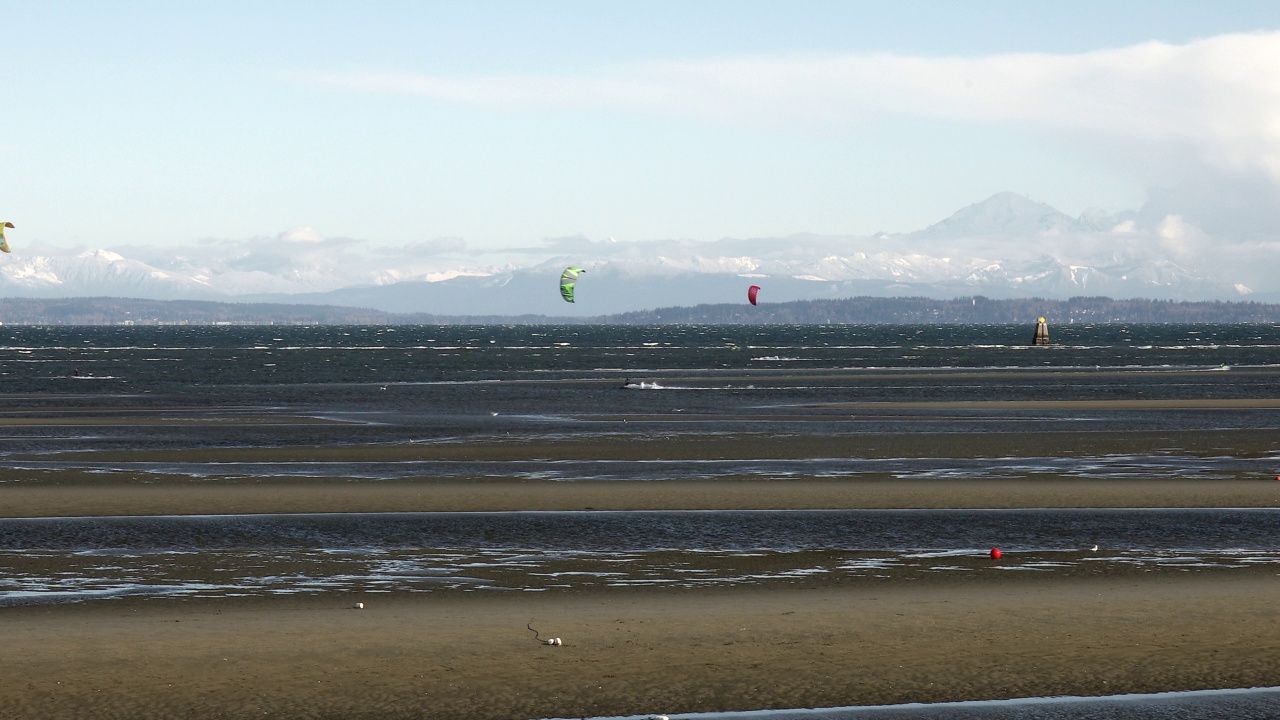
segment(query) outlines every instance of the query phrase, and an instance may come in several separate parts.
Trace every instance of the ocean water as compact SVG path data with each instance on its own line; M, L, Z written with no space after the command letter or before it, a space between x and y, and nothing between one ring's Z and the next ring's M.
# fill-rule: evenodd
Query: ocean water
M1154 412L1138 409L1086 413L1032 408L960 412L923 409L849 410L848 404L911 402L1230 399L1280 397L1280 328L1254 325L1068 326L1053 329L1054 346L1030 347L1027 327L1003 326L572 326L227 327L0 327L0 395L16 412L75 413L85 409L130 414L166 413L172 424L141 429L80 425L74 431L50 425L6 428L0 451L34 453L72 449L131 449L381 442L442 443L513 437L528 440L609 436L650 438L683 433L767 432L815 436L855 433L933 433L1009 430L1124 431L1275 427L1275 410ZM262 421L301 416L334 421L329 427L272 427ZM611 472L607 464L565 472L565 478ZM393 476L395 468L371 466L369 477ZM681 467L653 469L654 478L690 470ZM218 427L193 421L212 417L226 419ZM312 471L302 466L277 468L280 473ZM1101 458L1103 465L1120 465L1126 460ZM432 465L433 472L451 473L448 466ZM1256 470L1242 457L1240 471ZM1153 455L1134 462L1162 462Z
M1028 326L761 326L0 327L0 483L36 483L126 476L137 482L279 479L374 482L414 478L592 480L910 478L941 483L960 478L1069 478L1086 484L1171 476L1206 482L1277 477L1280 467L1274 443L1255 442L1248 451L1196 442L1211 433L1269 434L1280 429L1280 403L1234 408L1232 400L1280 400L1280 327L1268 325L1051 325L1053 346L1033 347ZM1280 573L1280 509L1139 509L442 513L0 519L0 605L109 601L128 596L180 598L388 592L554 592L588 588L780 586L798 587L919 580L946 574ZM862 442L863 453L779 452L767 457L539 457L539 444L595 440L658 444L746 437L793 439L796 447L817 448L830 439ZM971 456L953 452L949 439L996 432L1032 437L1142 437L1121 452L1047 440ZM440 449L480 443L527 449L502 459L372 452L369 459L329 459L324 448ZM985 557L993 543L1006 550L1001 564ZM247 451L214 461L199 457L213 451Z

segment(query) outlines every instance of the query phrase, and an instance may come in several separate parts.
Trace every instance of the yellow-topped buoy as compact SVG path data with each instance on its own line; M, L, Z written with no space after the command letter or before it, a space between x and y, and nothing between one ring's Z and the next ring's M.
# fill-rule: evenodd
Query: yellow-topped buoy
M1033 345L1046 345L1050 344L1046 318L1039 316L1034 334L1033 341Z

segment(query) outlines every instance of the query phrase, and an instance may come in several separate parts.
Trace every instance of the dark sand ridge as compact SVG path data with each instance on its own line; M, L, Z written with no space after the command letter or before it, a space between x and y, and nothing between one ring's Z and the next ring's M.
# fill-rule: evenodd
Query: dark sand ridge
M256 480L201 482L183 478L163 478L147 482L94 474L72 484L0 484L0 516L6 517L365 512L407 512L557 510L818 509L903 508L1280 507L1280 483L1275 480L1089 480L1054 478L1023 480L823 480L589 481L573 482L480 480L472 482L452 480L349 481L340 479Z
M1091 507L1274 507L1280 504L1280 485L1271 474L1208 480L1170 477L1095 480L1044 473L1005 479L906 479L868 473L849 478L724 478L712 480L630 481L540 481L509 478L435 478L428 476L391 480L343 478L340 464L448 461L504 462L605 459L622 461L719 459L1081 457L1115 454L1264 458L1280 452L1280 434L1272 430L1226 430L1126 432L853 433L827 436L791 436L783 434L702 435L684 432L657 439L612 436L570 441L479 440L464 442L350 444L338 446L289 445L280 447L66 452L8 456L9 467L0 469L0 516L16 517L85 515L530 510L917 508ZM245 470L219 463L307 462L318 478L245 477ZM165 462L189 465L200 477L154 472ZM67 463L59 469L23 469L26 461Z
M1202 456L1270 457L1280 451L1280 433L1272 429L1212 429L1144 431L914 432L845 432L823 435L767 431L731 434L705 433L684 425L665 434L651 424L633 434L620 419L592 417L601 434L593 438L568 440L482 437L464 440L243 447L210 447L171 449L70 451L8 454L9 466L21 461L87 461L95 464L114 463L346 462L570 460L588 459L637 460L878 458L947 457L1074 457L1111 454L1179 454ZM918 419L932 423L947 420L933 414ZM912 417L894 417L895 422L911 423ZM628 416L632 424L641 425L635 416ZM678 419L684 424L690 417L682 414Z
M6 651L0 655L0 718L235 718L255 716L341 718L538 718L944 701L1054 695L1090 695L1280 685L1280 615L1273 610L1280 579L1264 574L1234 576L1226 583L1213 574L1064 581L1033 573L1008 573L976 584L951 574L923 584L873 584L809 590L633 591L485 596L421 594L180 602L137 600L64 606L0 608ZM530 622L545 636L562 637L563 647L540 646L525 626Z

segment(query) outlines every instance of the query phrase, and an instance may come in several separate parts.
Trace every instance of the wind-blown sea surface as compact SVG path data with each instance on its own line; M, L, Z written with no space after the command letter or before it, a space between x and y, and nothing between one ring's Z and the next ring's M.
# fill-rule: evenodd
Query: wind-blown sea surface
M1143 408L1088 412L1039 407L941 412L934 408L870 412L876 403L1005 401L1091 401L1224 400L1280 397L1280 329L1269 325L1071 325L1054 329L1051 347L1030 346L1030 328L1016 326L567 326L219 327L13 327L0 329L0 394L11 404L70 414L87 404L124 415L169 411L173 424L143 428L109 427L72 433L51 424L8 428L0 452L252 446L377 442L447 443L511 437L528 440L759 432L804 434L967 432L977 430L1153 430L1274 427L1275 409L1155 413ZM588 468L539 465L537 471L568 479L613 475L607 463ZM301 415L336 421L329 426L284 427L284 418ZM626 468L628 477L661 477L690 468ZM418 472L416 467L363 467L371 478ZM912 463L914 471L938 476L949 469ZM229 419L219 427L192 421L213 415ZM230 421L281 417L279 426ZM307 473L313 467L275 467L279 473ZM881 470L897 471L890 458L874 458ZM1161 458L1135 458L1137 472ZM1125 459L1098 458L1106 466L1124 466ZM432 473L462 472L434 463ZM970 466L957 469L967 475L986 469ZM707 465L710 475L734 471ZM820 472L859 471L859 465ZM802 471L814 472L808 457Z
M1280 402L1230 403L1280 400L1280 328L1269 325L1074 325L1052 327L1052 346L1031 346L1032 326L744 326L0 327L0 394L9 422L0 427L0 450L10 483L49 483L65 477L187 478L190 482L332 479L372 482L425 478L579 481L706 479L907 478L931 480L1057 477L1092 483L1167 476L1205 481L1276 476L1280 461L1273 453L1195 452L1176 439L1210 431L1280 431ZM553 592L587 588L781 586L900 581L948 573L1280 572L1280 509L1135 509L1131 510L861 510L435 513L0 519L0 605L103 601L124 596L183 598L346 592ZM522 446L606 439L652 443L757 435L762 438L906 438L858 456L690 457L663 459L540 458L535 451L501 459L267 457L242 460L184 459L187 452L367 446L434 448L496 442ZM1157 439L1135 452L1059 451L1054 443L971 456L922 451L909 440L986 432L1097 434L1146 433ZM984 561L993 537L1001 538L1008 562Z

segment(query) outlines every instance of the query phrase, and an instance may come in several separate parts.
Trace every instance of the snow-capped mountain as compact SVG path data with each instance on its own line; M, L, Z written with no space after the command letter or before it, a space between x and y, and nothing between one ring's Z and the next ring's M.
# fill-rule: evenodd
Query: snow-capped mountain
M990 236L1011 237L1032 237L1047 233L1077 232L1083 229L1080 221L1064 214L1046 204L1036 202L1012 192L1001 192L983 201L963 208L947 218L915 234L923 238L943 237L956 238Z
M201 298L216 296L218 292L200 279L163 270L138 260L126 258L109 250L92 250L69 255L26 256L16 255L0 266L0 292L7 296L26 297L125 296L158 299Z
M1214 241L1175 215L1143 227L1137 213L1088 212L1077 219L1015 193L1000 193L917 232L859 237L800 235L784 238L725 239L702 243L687 241L603 242L575 239L557 241L549 247L520 249L524 263L464 250L462 243L433 243L397 249L371 249L347 239L326 239L308 228L241 243L214 242L174 249L130 248L24 255L20 244L0 261L0 295L24 297L116 296L155 299L200 299L318 303L368 307L387 311L483 315L594 315L699 303L740 302L748 284L762 285L762 302L874 295L1029 297L1064 298L1083 295L1172 299L1242 299L1270 278L1257 268L1273 267L1275 258L1249 256L1254 270L1224 266ZM556 289L560 272L569 263L585 268L574 305L562 302Z

